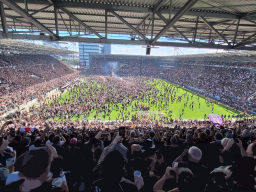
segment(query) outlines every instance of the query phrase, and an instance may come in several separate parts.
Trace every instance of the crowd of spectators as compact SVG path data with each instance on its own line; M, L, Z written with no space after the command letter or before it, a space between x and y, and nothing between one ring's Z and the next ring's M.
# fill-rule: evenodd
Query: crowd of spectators
M0 131L0 188L6 191L55 191L76 192L80 191L103 192L107 191L120 192L140 191L145 192L187 192L192 190L201 192L232 191L253 191L255 187L256 125L253 119L232 122L227 120L221 125L213 124L208 121L188 121L173 120L168 126L164 123L147 119L136 119L131 122L124 122L112 121L104 123L99 121L90 122L86 120L71 121L69 117L65 121L49 120L52 115L46 117L42 114L53 108L53 116L58 114L58 109L63 108L76 114L79 106L83 107L83 98L88 99L87 106L93 102L102 103L100 97L107 99L102 92L96 95L97 87L91 87L87 95L83 92L77 95L77 99L72 96L62 104L53 102L52 106L44 105L38 108L46 109L37 114L27 112L21 113L16 113L12 120L4 123ZM115 89L111 88L111 84L107 85L108 94L114 94L109 100L118 99L123 92L132 91L136 83L129 88L123 86L124 82L130 85L126 79L133 79L129 77L122 81L112 78L112 84L116 81ZM138 84L137 91L147 89L147 85L141 86L148 77L134 78ZM111 79L110 77L99 76L91 78L95 80L100 79L102 85ZM76 90L85 85L74 85L71 89L71 93ZM95 97L88 97L90 93L94 93ZM113 97L119 92L119 97Z
M6 65L1 65L0 70L0 80L1 78L0 87L0 115L20 105L38 97L40 95L45 95L49 91L60 86L64 86L68 82L76 78L77 74L73 69L62 63L56 59L50 56L44 55L15 55L11 56L2 56L0 62Z
M32 54L33 55L27 54L19 54L15 55L2 55L1 58L1 64L4 64L0 66L1 67L7 66L5 67L12 66L28 65L43 64L58 64L59 62L58 60L48 55L41 55L43 54L38 55Z
M60 122L52 121L47 122L41 121L34 121L28 116L25 121L24 116L5 123L2 127L0 133L0 188L4 191L75 191L85 191L100 192L108 191L119 192L126 191L165 192L182 192L197 191L201 192L236 191L253 191L255 186L256 128L253 120L232 123L228 120L220 126L210 124L206 121L174 121L171 129L158 122L142 121L126 123L124 128L119 122L101 123L103 122L73 121Z
M232 122L226 119L222 125L214 124L208 121L188 121L173 120L169 126L157 121L136 119L132 122L123 122L113 121L107 122L80 120L73 121L68 118L64 121L59 121L43 117L40 113L35 115L28 112L16 113L12 120L3 122L0 131L0 189L4 191L40 192L45 191L55 191L76 192L80 191L93 192L128 192L132 191L149 192L187 192L191 191L204 192L233 192L255 191L256 163L256 125L254 119L247 119ZM92 64L88 72L92 74L128 76L140 76L161 77L186 86L191 86L232 102L243 101L242 105L246 106L246 99L254 93L254 73L247 70L229 70L221 68L207 67L177 66L171 69L163 69L152 62L142 64L134 60L116 65L113 61L109 66ZM1 101L5 105L17 105L26 100L37 97L51 90L52 88L62 86L78 77L78 74L73 72L56 79L49 71L56 70L55 65L51 68L42 62L41 69L48 71L38 73L34 65L30 69L23 66L17 66L21 71L32 70L25 73L52 78L42 83L38 82L26 88L7 93L1 97ZM91 94L96 91L99 96L87 98L88 93L83 92L66 100L62 105L58 102L49 107L47 103L43 106L54 110L53 115L57 114L59 107L74 114L82 104L85 97L94 108L94 102L100 103L104 107L103 99L109 99L116 103L122 93L128 87L123 87L122 82L130 86L130 93L134 92L136 85L124 80L118 81L117 88L112 89L110 84L103 90L113 97L104 98L104 94L91 85ZM138 90L148 89L142 85L142 81L146 81L147 77L137 78ZM101 81L106 83L109 78L100 76ZM73 105L65 109L63 105ZM80 87L73 86L73 91ZM62 68L60 74L65 73Z
M248 109L252 111L256 109L255 100L256 86L255 71L247 69L236 68L237 63L229 63L201 62L179 63L172 65L175 67L165 68L151 61L142 61L137 59L125 61L118 60L108 61L97 59L92 61L89 71L89 74L93 74L110 75L114 72L117 76L148 76L162 78L174 82L183 86L194 88L207 96L209 94L224 103L230 106L241 110ZM234 66L234 68L216 67L210 65L221 65ZM195 63L208 65L210 66L204 66L190 65ZM253 96L253 99L248 99ZM247 66L253 66L252 64Z
M204 65L211 66L218 65L216 66L221 65L231 67L256 67L256 64L251 62L237 62L239 61L234 62L218 61L184 61L184 60L180 62L178 61L179 64L184 64L184 63L188 65ZM234 59L234 56L233 57Z
M252 102L248 101L248 98L253 95L256 91L255 80L255 71L253 71L242 69L235 69L212 67L186 66L182 65L177 67L166 70L163 76L164 78L178 83L183 86L188 86L199 89L207 95L212 94L213 96L218 98L231 106L237 107L241 107L244 109L252 108L253 106Z
M133 59L121 60L112 59L105 61L107 60L97 59L93 59L90 64L90 67L88 71L88 74L93 75L100 75L98 74L105 75L110 75L114 74L120 76L137 76L141 75L146 76L152 76L156 77L159 73L159 69L157 65L157 64L150 60Z

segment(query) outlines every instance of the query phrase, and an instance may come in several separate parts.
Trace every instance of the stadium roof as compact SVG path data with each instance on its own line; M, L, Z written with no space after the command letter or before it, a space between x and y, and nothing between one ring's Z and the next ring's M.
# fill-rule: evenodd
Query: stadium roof
M29 43L24 41L20 41L11 39L0 39L0 51L15 53L37 54L56 55L65 55L77 53L78 52L75 52L64 49L55 48L47 46L34 44L35 43Z
M2 31L0 37L5 38L56 41L90 42L97 43L129 44L142 45L148 45L206 48L232 49L255 50L256 36L255 28L256 26L256 2L252 0L186 0L11 0L1 0L0 6ZM126 37L121 36L114 38L111 34L126 35Z

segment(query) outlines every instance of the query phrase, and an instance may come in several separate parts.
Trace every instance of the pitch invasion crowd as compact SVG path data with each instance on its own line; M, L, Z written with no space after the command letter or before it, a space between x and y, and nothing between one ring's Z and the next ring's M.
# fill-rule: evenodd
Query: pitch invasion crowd
M134 120L149 119L152 121L161 118L167 122L171 122L174 117L172 117L172 109L169 109L169 103L179 103L184 102L183 108L178 119L182 119L184 114L189 109L193 111L195 106L200 108L200 101L198 96L189 95L188 93L184 92L183 94L177 93L179 88L166 83L164 81L154 80L153 78L143 77L127 77L119 78L121 77L98 76L90 76L85 80L87 81L75 86L70 89L65 98L53 97L51 102L51 106L48 106L48 103L40 103L41 108L32 108L31 110L33 117L46 119L51 118L55 118L63 120L74 118L81 118L86 120L90 118L102 120L122 120L122 121L130 119ZM208 100L204 100L209 108L214 112L214 103ZM137 112L132 114L131 112L148 110L151 106L151 112L154 108L155 113L145 113ZM111 112L117 113L118 116L114 119L111 119ZM219 114L227 119L232 117L227 114ZM206 114L200 118L206 118ZM161 93L163 89L165 93ZM144 104L148 102L148 106ZM161 110L164 113L160 113Z
M202 90L207 94L211 94L220 98L225 102L233 106L237 107L239 106L245 109L252 107L255 107L255 103L248 101L248 98L253 95L256 91L255 80L255 72L248 70L242 70L225 68L207 67L202 67L180 66L167 71L166 72L164 77L177 82L182 85L194 87L198 89Z
M119 60L111 61L113 60L105 61L107 60L94 59L92 65L90 69L90 73L96 74L107 75L114 71L116 75L135 76L140 75L145 76L160 77L177 83L183 86L190 86L200 90L206 94L211 94L216 97L221 99L221 101L233 107L243 109L247 109L256 110L255 100L256 96L256 85L255 71L252 70L240 69L235 68L235 64L231 63L214 63L215 64L223 65L234 66L234 68L213 67L197 66L192 66L188 64L181 63L175 67L168 69L159 67L156 63L152 62L142 62L139 60L131 60L125 61ZM109 63L116 62L115 68ZM248 98L252 97L254 99L249 102ZM213 63L206 63L203 64L213 65ZM106 73L105 69L108 69L108 73Z
M77 78L77 73L71 69L54 58L46 55L17 55L15 56L3 56L1 60L2 64L0 70L0 77L1 81L0 92L0 115L16 107L29 101L44 95L48 92L55 88L62 86L71 81Z

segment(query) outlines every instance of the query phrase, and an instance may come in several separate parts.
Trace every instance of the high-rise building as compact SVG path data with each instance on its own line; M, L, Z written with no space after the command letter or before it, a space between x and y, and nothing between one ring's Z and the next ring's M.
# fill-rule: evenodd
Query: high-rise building
M104 44L104 54L111 54L111 44Z
M81 63L85 63L88 68L89 64L89 54L111 54L111 45L109 44L105 44L87 43L79 43L79 62Z

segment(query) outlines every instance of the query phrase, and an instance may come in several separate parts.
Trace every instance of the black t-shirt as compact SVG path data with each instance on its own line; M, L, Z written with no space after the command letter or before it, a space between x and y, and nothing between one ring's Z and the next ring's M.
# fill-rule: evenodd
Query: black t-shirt
M164 160L167 164L168 166L172 166L172 164L176 158L180 156L182 154L183 150L184 150L182 146L178 146L177 144L177 147L167 146L161 148L160 150L164 158Z
M36 188L31 190L30 192L49 192L47 191L54 192L61 192L61 188L53 186L51 183L52 182L44 182L42 185ZM20 189L19 188L25 180L26 179L22 179L18 181L17 181L5 186L5 189L2 191L18 192L20 192Z
M17 150L17 148L19 145L20 144L9 143L8 146L13 148L13 150Z
M16 151L17 158L23 154L27 151L29 151L29 146L23 146L19 144Z
M6 152L2 153L4 154L0 154L0 162L5 168L6 164L6 160L13 157L12 156L12 155Z
M52 144L54 145L52 145L56 150L58 155L62 156L64 160L66 159L66 155L67 155L65 148L59 145Z
M239 138L242 142L242 144L245 150L246 150L248 146L247 142L250 140L250 137L241 137Z
M108 187L105 189L104 188L102 179L100 179L98 180L93 183L91 188L92 192L110 192L108 191L115 192L138 192L138 190L136 186L129 184L128 184L124 182L118 183L120 184L115 187L112 184L112 188Z
M189 168L192 172L194 176L194 187L193 191L198 191L196 192L204 191L205 187L209 177L209 173L208 168L203 165L198 164L200 163L196 163L194 162L189 161L185 163L179 163L178 165L179 169L181 167Z

